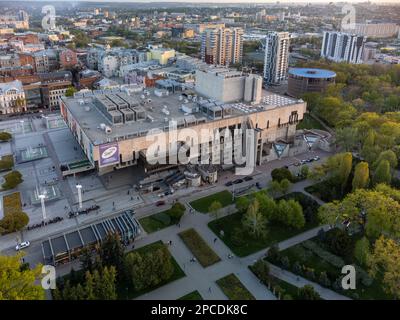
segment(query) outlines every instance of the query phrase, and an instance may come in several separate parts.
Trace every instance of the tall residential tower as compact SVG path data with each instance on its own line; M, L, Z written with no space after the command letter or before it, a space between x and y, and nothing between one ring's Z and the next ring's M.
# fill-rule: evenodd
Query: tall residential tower
M239 28L220 28L216 29L207 29L202 33L201 52L202 60L209 64L229 66L229 65L242 62L243 52L243 29Z
M290 36L289 32L269 32L266 37L265 55L264 66L264 78L267 84L280 84L282 81L287 79Z

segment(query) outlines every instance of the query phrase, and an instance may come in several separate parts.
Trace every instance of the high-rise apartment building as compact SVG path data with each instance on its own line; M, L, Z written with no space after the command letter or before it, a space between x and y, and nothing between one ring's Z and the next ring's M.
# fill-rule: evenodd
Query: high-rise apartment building
M202 60L209 64L219 65L223 65L227 66L233 64L242 62L243 50L243 28L220 28L218 29L206 29L202 34L201 50Z
M290 36L289 32L269 32L266 37L265 55L264 64L264 78L267 84L280 84L282 81L287 79Z
M360 36L352 34L339 32L333 32L329 31L324 33L321 51L321 57L337 62L344 62L356 64L362 63L363 52L366 38L364 36Z

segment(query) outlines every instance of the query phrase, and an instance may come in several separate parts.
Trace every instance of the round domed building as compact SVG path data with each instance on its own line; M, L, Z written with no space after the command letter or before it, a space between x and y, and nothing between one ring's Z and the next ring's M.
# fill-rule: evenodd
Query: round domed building
M290 68L288 74L288 89L287 94L293 97L300 98L304 94L310 92L322 92L330 84L336 83L335 82L336 73L332 71L328 70L311 68Z

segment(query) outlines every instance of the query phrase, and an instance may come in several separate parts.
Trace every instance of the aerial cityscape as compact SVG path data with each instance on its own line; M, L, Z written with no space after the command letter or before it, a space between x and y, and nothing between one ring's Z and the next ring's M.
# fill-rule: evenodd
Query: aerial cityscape
M155 2L143 1L0 1L0 300L155 300L153 315L185 316L193 310L166 308L161 301L194 300L204 304L211 300L400 300L400 1L279 1ZM224 313L245 314L243 301Z

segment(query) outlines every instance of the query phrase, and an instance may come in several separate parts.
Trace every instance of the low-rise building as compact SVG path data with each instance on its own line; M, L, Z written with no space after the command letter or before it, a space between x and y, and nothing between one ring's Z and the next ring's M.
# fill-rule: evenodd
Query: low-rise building
M23 86L21 82L17 80L5 83L0 83L0 114L5 114L16 113L26 111L27 105L26 107L25 93L23 89Z

